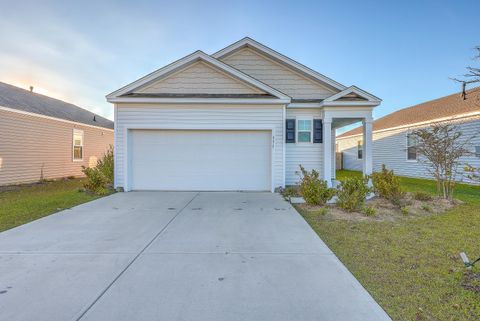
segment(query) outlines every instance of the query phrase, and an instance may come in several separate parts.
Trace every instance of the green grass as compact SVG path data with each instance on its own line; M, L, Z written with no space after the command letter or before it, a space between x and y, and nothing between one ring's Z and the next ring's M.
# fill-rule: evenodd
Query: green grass
M480 186L458 185L454 196L465 203L443 214L420 218L395 221L365 222L327 220L314 213L302 213L305 219L394 320L480 320L480 294L464 289L461 285L465 269L459 257L459 252L465 251L471 259L480 256ZM435 193L435 185L433 181L409 178L401 178L402 186L408 191L422 191ZM339 171L336 178L341 180L351 175L362 175L358 172Z
M11 190L4 191L0 191L0 232L29 222L56 212L60 210L72 207L99 197L81 192L79 192L79 188L83 186L84 179L74 179L72 180L62 180L32 185L21 186Z

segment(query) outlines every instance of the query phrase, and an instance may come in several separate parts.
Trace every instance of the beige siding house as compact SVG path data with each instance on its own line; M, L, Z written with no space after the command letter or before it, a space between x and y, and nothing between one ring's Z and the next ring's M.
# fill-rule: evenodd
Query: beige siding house
M475 167L480 167L480 87L466 91L465 95L458 93L423 103L394 112L373 122L373 171L379 171L384 164L398 175L411 177L432 178L427 166L416 153L414 141L409 134L415 129L429 127L432 123L447 122L455 126L470 142L467 146L472 153L459 159L462 164L456 177L457 181L473 183L463 171L464 164L468 164ZM343 168L350 170L361 170L362 166L363 140L360 127L342 134L337 137L338 152L343 153Z
M367 141L371 140L371 116L373 108L380 104L380 99L354 86L345 86L277 52L250 38L244 38L211 55L197 51L149 74L108 95L107 100L115 105L115 186L126 190L185 190L216 191L233 190L274 191L278 188L299 183L299 164L309 170L317 170L328 183L333 185L335 176L334 159L335 129L362 120ZM367 146L364 171L368 174L371 170L370 150Z
M71 176L82 176L81 166L95 166L97 161L113 143L113 122L92 113L79 107L0 82L0 185L5 185L34 182L44 179L53 179Z

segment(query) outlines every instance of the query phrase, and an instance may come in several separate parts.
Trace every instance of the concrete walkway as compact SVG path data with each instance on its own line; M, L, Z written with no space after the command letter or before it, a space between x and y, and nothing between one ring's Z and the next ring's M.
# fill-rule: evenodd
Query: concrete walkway
M9 321L22 320L48 321L65 320L139 321L162 320L210 321L219 320L277 321L341 320L391 320L319 238L295 210L277 194L265 193L133 192L117 194L75 207L0 234L0 319Z

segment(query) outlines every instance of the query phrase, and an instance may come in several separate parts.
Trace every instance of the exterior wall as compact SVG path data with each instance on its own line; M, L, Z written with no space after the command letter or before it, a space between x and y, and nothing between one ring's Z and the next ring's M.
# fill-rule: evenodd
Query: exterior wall
M97 128L74 123L60 121L8 111L0 110L0 185L35 182L41 179L52 179L70 176L83 176L80 166L95 166L97 161L113 143L113 130ZM73 161L72 141L74 128L83 130L84 136L83 161Z
M293 98L300 99L323 99L335 93L328 89L279 63L276 62L248 48L244 48L233 53L223 58L223 62L230 65L280 91L288 95Z
M319 143L297 143L286 143L285 167L286 175L286 185L293 185L298 184L300 177L299 165L302 165L305 169L310 170L315 169L322 175L323 157L323 144ZM322 119L323 115L320 109L307 109L287 108L286 113L286 118L291 119L299 117L310 117L313 119Z
M389 169L393 169L395 173L402 176L428 178L432 178L427 169L425 164L420 161L408 161L406 155L406 136L409 130L411 130L415 127L411 127L381 132L373 134L373 167L374 171L379 171L384 163ZM339 142L339 150L344 153L344 169L357 170L362 170L362 160L357 160L356 154L357 152L357 141L361 139L361 136L354 136L336 140ZM470 148L473 153L476 146L480 146L480 119L471 119L456 124L465 137L475 136L471 144ZM467 163L476 167L480 167L480 158L473 155L461 158L461 163ZM461 168L457 180L459 181L470 182L464 174Z
M128 142L125 136L128 127L145 128L155 128L167 127L173 129L184 129L190 127L201 126L205 128L217 129L221 126L226 127L242 127L249 126L253 129L263 127L272 127L274 132L274 148L272 152L273 162L274 188L283 185L284 180L283 155L284 141L283 132L284 128L283 105L198 105L158 104L116 104L115 138L115 187L125 187L124 173L125 161L125 147Z
M214 94L258 94L264 92L256 88L247 85L210 66L203 62L197 62L190 66L173 74L166 78L149 85L136 91L140 93L159 93L180 94L191 93Z

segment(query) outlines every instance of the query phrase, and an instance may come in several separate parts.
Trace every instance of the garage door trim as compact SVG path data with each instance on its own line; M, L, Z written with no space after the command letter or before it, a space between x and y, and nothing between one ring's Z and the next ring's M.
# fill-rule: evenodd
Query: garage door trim
M270 191L274 193L274 157L273 157L275 150L275 127L271 125L265 125L265 126L254 124L256 125L215 125L211 124L205 125L166 125L150 126L142 124L140 125L132 125L124 126L123 141L124 151L124 177L125 181L124 188L125 192L131 191L130 176L129 172L130 168L130 159L129 155L130 149L130 131L133 130L208 130L217 131L226 130L224 131L232 130L243 131L241 130L250 131L270 131L271 135L271 150L270 175L271 179L270 184Z

